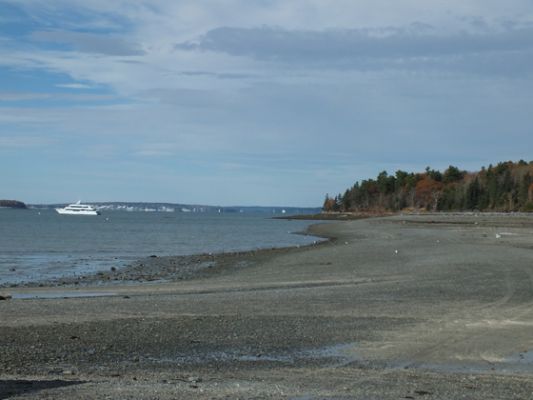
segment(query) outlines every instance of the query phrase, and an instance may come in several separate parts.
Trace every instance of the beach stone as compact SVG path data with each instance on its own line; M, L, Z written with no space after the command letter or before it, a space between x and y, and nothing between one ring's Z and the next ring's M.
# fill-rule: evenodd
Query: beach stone
M48 371L48 373L49 375L62 374L64 370L61 368L53 368Z
M75 375L75 372L72 370L65 370L61 373L64 375Z
M8 300L12 299L12 296L8 295L0 295L0 300Z

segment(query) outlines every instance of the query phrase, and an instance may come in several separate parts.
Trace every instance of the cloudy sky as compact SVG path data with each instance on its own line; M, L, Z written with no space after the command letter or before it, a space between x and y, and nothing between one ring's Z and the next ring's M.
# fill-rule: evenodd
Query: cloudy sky
M0 0L0 198L14 198L29 202L106 201L159 201L230 205L320 206L325 194L341 192L357 180L372 177L382 170L444 168L451 164L473 170L492 162L533 158L533 2L529 0L239 0L214 1L180 0Z

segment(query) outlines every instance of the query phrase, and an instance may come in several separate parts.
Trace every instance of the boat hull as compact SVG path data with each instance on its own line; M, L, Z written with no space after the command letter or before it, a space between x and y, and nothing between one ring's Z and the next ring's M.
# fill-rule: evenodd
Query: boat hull
M89 210L80 210L78 211L66 210L63 208L55 208L56 212L63 215L84 215L91 216L99 215L101 214L97 211Z

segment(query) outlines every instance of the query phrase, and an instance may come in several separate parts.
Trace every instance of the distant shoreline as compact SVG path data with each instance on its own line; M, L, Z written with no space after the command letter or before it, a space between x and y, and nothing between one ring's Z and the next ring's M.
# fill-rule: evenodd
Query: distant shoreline
M319 213L321 207L295 207L273 206L224 206L193 204L158 202L124 202L118 201L112 202L84 201L84 203L94 206L101 211L136 211L159 212L193 213L230 214L242 214L257 213L275 215L286 215ZM56 203L38 204L32 203L27 205L30 209L54 209L58 207L64 207L70 203Z

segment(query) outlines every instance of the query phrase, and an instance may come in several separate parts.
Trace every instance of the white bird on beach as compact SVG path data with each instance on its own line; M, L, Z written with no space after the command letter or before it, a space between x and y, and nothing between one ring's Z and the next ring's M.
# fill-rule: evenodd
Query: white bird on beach
M396 253L394 254L398 254L398 250L396 248L394 252Z

